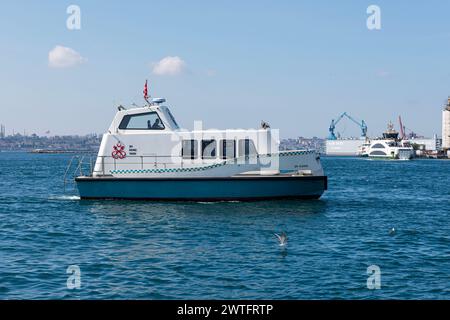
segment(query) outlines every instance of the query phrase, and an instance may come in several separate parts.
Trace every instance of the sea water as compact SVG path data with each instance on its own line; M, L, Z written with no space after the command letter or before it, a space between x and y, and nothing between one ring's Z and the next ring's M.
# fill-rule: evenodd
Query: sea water
M329 179L329 189L320 200L304 201L220 202L216 203L115 201L80 201L75 189L70 186L63 193L63 176L71 155L14 153L2 152L0 156L0 299L341 299L450 299L450 160L380 161L355 158L323 158L322 162ZM280 247L274 233L287 232L288 244Z

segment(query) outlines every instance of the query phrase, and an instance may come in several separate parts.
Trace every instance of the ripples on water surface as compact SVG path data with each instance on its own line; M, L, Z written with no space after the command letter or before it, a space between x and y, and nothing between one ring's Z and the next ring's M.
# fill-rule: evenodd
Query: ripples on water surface
M305 299L346 298L369 299L423 299L450 298L450 187L450 161L440 160L389 161L372 161L364 159L324 158L323 163L329 179L329 189L320 201L278 201L256 202L183 203L108 201L80 201L73 190L67 195L62 194L62 177L70 156L15 153L0 153L0 298L9 298L160 299L195 298ZM66 270L69 265L78 265L81 269L81 290L69 290L66 286L67 277ZM381 267L381 290L367 290L367 267L374 264ZM287 248L280 248L273 233L286 230L289 238ZM395 234L388 233L391 228L396 228Z

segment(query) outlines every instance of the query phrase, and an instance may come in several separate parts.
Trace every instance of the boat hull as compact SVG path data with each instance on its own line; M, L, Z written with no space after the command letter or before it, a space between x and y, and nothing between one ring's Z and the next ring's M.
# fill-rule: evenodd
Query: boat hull
M81 199L115 199L185 201L212 201L235 200L246 201L276 199L318 199L327 188L327 176L296 176L290 175L258 176L242 176L210 178L128 178L102 177L89 177L83 176L75 178Z

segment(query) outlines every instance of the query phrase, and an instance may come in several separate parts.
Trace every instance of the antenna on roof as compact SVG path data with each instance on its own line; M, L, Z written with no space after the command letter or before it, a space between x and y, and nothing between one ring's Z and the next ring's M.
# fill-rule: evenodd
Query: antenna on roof
M158 105L163 103L167 101L166 100L165 98L153 98L151 101L151 105Z

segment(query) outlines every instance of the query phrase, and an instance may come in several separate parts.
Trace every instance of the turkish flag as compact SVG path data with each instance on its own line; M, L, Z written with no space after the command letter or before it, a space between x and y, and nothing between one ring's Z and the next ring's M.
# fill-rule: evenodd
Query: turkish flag
M144 99L147 99L148 97L148 92L147 79L144 86L143 95L144 93Z

